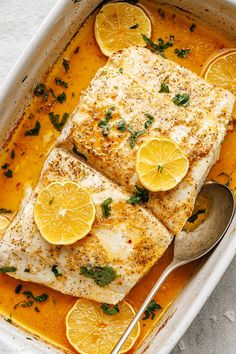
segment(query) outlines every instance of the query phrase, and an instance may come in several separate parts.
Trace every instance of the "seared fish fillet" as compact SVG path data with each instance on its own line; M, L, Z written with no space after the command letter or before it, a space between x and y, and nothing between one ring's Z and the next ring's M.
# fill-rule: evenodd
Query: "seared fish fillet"
M150 193L150 198L147 205L157 217L174 234L179 233L187 219L191 215L196 197L211 167L219 156L220 147L225 135L228 124L230 120L234 102L234 96L228 91L218 88L206 82L190 71L173 62L155 54L144 48L131 47L111 56L106 65L97 72L89 87L83 95L78 107L63 132L60 140L64 142L71 148L75 145L78 150L87 156L89 162L108 177L126 187L130 193L133 189L135 184L140 184L135 170L135 160L137 148L148 138L163 136L175 140L182 148L190 162L190 168L184 180L175 188L167 192ZM130 128L123 131L118 129L119 124L125 124L136 131L145 130L143 134L138 137L132 150L130 145L131 139ZM188 107L174 105L173 97L177 94L188 93L190 98ZM169 93L159 92L164 81L169 88ZM149 127L145 127L148 118L147 114L155 119ZM107 128L106 122L107 113L110 117Z
M45 164L37 187L31 194L7 230L0 242L0 267L8 266L17 268L16 272L9 275L19 279L43 284L67 294L113 304L119 302L142 277L165 251L173 238L165 227L148 211L137 205L133 206L126 202L130 196L98 172L89 167L72 155L60 149L54 149L50 154ZM91 232L85 238L70 246L53 246L43 239L34 221L33 212L36 199L39 191L53 181L69 180L76 182L90 191L96 208L96 217ZM89 265L102 267L109 266L116 270L118 276L115 280L105 287L98 286L95 281L80 274L80 267ZM101 203L109 197L113 198L111 215L106 219L102 216ZM52 271L53 265L57 265L61 276L56 277ZM27 267L31 272L24 272Z

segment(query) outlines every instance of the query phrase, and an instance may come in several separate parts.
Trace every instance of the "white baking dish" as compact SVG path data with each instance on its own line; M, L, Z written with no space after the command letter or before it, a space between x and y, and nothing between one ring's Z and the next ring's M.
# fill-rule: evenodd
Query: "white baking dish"
M21 116L32 95L32 89L46 71L54 62L84 20L101 1L97 0L82 0L78 4L70 0L60 0L45 20L9 74L2 86L0 92L0 146L4 143L10 131ZM233 224L224 239L185 288L171 307L157 328L137 352L137 354L145 353L152 354L165 354L170 352L191 323L211 293L230 263L236 252L236 223L234 219ZM203 19L211 25L219 29L236 42L236 0L207 0L203 1L189 0L167 0L166 2L179 7ZM41 353L58 353L61 352L40 341L26 339L29 335L0 318L0 346L1 350L14 353L22 351L32 354Z

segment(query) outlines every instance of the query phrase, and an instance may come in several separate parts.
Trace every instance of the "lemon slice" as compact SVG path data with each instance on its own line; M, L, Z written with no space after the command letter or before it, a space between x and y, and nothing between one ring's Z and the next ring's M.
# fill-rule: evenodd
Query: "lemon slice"
M124 301L119 304L119 312L113 315L109 315L103 312L101 308L101 304L97 303L97 302L81 298L77 300L75 304L68 313L66 319L66 334L69 341L74 348L81 354L110 354L112 350L122 335L134 316L135 312L132 306L128 303ZM125 343L119 353L124 353L131 349L140 333L140 324L138 322Z
M207 81L230 91L236 96L236 49L225 49L217 52L212 55L208 60L204 66L202 71L202 75Z
M95 216L95 208L90 195L88 192L76 183L72 182L54 182L49 185L39 193L34 210L34 218L37 226L43 238L45 238L50 244L63 245L71 244L83 238L90 232Z
M173 188L183 179L187 172L189 167L189 163L187 158L177 144L172 140L165 138L152 138L142 144L137 152L136 163L136 170L140 180L144 187L153 192L169 190Z
M115 3L110 3L102 7L102 8L96 17L95 26L95 36L98 44L103 54L109 56L115 52L133 45L145 47L146 45L142 37L142 33L148 37L151 37L151 22L149 18L142 8L125 2L113 2Z

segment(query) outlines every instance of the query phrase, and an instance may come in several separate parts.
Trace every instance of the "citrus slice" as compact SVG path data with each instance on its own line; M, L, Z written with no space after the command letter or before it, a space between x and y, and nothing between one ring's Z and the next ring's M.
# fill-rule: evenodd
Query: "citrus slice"
M107 56L109 56L115 52L133 45L138 46L147 46L143 39L142 35L146 35L147 37L151 37L151 22L145 11L141 7L130 4L126 2L113 2L115 3L110 3L102 7L102 8L96 17L95 26L95 36L98 44L102 52Z
M183 179L187 172L189 167L189 163L187 158L177 144L172 140L165 138L152 138L142 144L137 152L136 163L136 170L143 186L149 190L154 192L161 191L166 191L173 188Z
M202 72L202 76L209 82L217 86L219 86L230 91L236 96L236 48L232 49L225 49L214 53L207 61L203 68Z
M66 334L69 341L74 348L81 354L110 354L112 350L122 335L134 316L135 312L132 306L125 301L118 304L119 312L113 315L109 315L103 312L101 308L101 304L97 303L97 302L81 298L77 300L75 304L68 313L66 319ZM127 339L119 353L124 353L131 349L140 333L140 325L139 321L132 331L128 339Z
M54 182L50 184L39 193L34 210L34 218L37 226L43 238L45 238L50 244L63 245L71 244L83 238L90 232L95 216L95 208L90 195L88 192L76 183L66 181L68 182Z

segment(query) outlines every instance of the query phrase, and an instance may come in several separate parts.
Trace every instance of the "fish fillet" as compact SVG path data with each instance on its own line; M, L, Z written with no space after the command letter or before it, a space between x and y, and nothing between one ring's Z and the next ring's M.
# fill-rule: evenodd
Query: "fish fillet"
M146 204L156 216L169 229L172 234L178 234L192 212L196 197L210 169L218 158L221 144L224 138L231 116L235 98L231 93L208 83L190 71L171 61L152 53L146 48L131 47L111 56L106 65L99 70L83 95L77 108L61 135L60 141L70 148L74 146L81 152L87 156L89 163L93 165L104 174L126 188L131 193L135 184L140 185L135 169L135 158L138 147L148 138L161 136L171 138L179 144L189 160L190 166L188 173L181 183L171 190L166 192L150 193L150 199ZM121 121L130 126L136 131L145 130L138 138L132 150L130 144L131 135L129 130L122 131L118 129L118 125ZM187 107L174 105L173 99L174 95L188 93L191 98ZM99 122L106 120L108 114L110 114L106 135ZM170 93L159 92L163 82L167 83ZM145 129L148 114L154 118L153 123Z
M2 238L0 242L0 267L17 267L16 272L8 274L18 279L40 283L70 295L92 299L101 302L115 304L120 301L162 255L172 240L172 236L164 226L148 211L137 205L133 206L126 202L131 197L119 187L69 153L61 149L54 149L50 154L45 164L37 187L29 196ZM77 182L83 187L89 190L96 208L96 217L91 232L83 239L70 246L53 246L43 239L34 221L33 212L36 199L40 190L52 182L66 180ZM103 287L98 286L95 281L80 274L80 267L89 265L102 267L111 266L117 273L117 278L107 286ZM106 220L102 214L101 203L109 197L113 198L111 214ZM56 265L58 266L58 271L63 275L56 277L51 268ZM30 272L24 272L27 268Z

